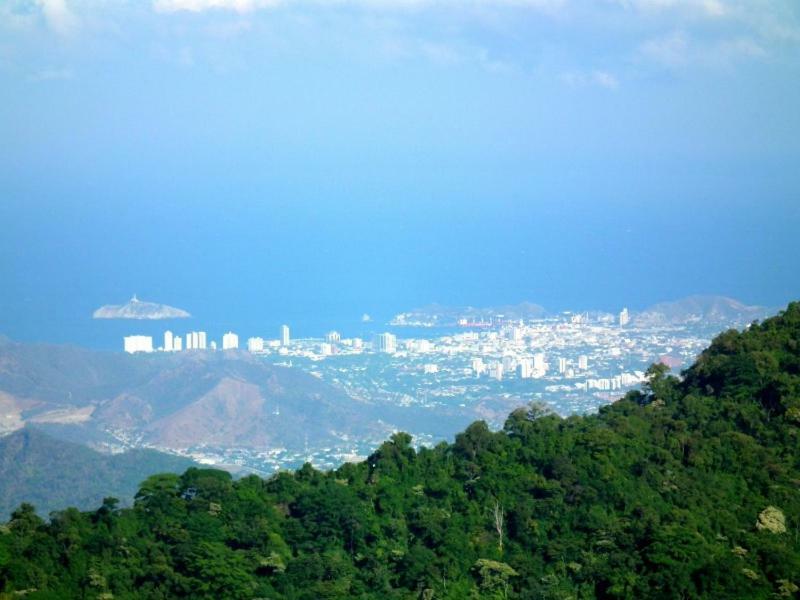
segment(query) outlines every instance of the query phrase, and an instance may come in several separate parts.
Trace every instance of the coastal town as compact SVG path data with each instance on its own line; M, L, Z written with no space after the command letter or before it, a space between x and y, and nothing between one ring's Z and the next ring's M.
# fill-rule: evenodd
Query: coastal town
M351 397L380 407L388 422L414 435L416 445L434 445L474 420L483 419L493 428L500 428L513 408L535 402L562 416L592 413L643 383L647 368L656 361L665 364L676 373L695 358L720 329L708 324L690 322L644 326L633 322L626 308L617 314L568 313L534 319L493 319L480 322L455 322L452 326L428 327L394 325L368 339L347 336L333 329L320 338L292 339L288 325L281 326L274 338L255 336L244 338L233 332L225 332L218 343L201 330L179 335L167 330L159 347L147 336L126 336L123 347L129 352L212 352L246 353L279 367L300 369L347 393ZM203 463L233 465L257 472L270 472L308 462L326 468L348 460L362 459L379 440L343 440L335 446L317 447L313 443L301 452L277 448L256 452L245 449L199 447L186 450L188 455Z

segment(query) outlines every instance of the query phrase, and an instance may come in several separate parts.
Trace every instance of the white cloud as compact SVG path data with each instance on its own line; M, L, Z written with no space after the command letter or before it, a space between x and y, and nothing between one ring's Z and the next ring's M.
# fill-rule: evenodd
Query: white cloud
M681 66L687 63L689 58L689 43L686 34L679 31L677 31L661 37L648 40L643 43L640 48L640 53L647 58L664 66L673 67Z
M57 33L66 36L72 34L77 28L79 24L78 19L69 7L66 0L37 0L37 4L41 9L48 27Z
M570 71L562 73L560 78L562 82L571 87L580 87L595 86L611 90L616 90L619 86L619 81L617 77L608 71L600 70L593 70L588 72L580 71Z
M632 9L644 12L661 12L669 10L677 10L701 15L709 17L719 17L726 16L728 12L726 5L720 0L616 0L616 3L621 5L626 8Z
M468 44L458 43L453 41L439 42L417 38L393 36L380 45L381 54L391 60L400 61L422 59L440 68L448 68L464 66L469 67L477 67L491 73L508 73L518 70L516 66L512 63L495 56L485 48Z
M492 5L514 7L525 7L547 12L555 12L567 6L570 0L307 0L306 4L315 5L350 5L373 9L440 7L451 7L468 6L480 8ZM153 0L153 7L158 12L201 12L209 10L225 10L244 13L256 10L291 4L293 0Z
M47 68L49 69L44 69L33 74L29 77L29 81L37 83L40 82L62 80L70 80L74 78L74 74L72 70L68 68Z
M272 7L281 3L281 0L153 0L153 6L157 12L177 12L181 11L196 12L200 12L213 9L234 11L241 13L250 12L257 9Z
M668 68L680 68L692 66L729 68L739 61L764 58L768 53L764 47L752 38L745 36L726 38L710 41L706 40L702 41L693 39L683 32L675 32L662 37L648 40L640 46L639 54L647 60Z

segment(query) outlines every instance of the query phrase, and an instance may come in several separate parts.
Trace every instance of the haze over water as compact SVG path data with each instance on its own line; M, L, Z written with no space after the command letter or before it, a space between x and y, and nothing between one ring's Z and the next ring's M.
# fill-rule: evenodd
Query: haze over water
M638 308L695 293L724 294L749 303L779 306L800 295L800 170L800 30L796 3L656 3L490 2L479 5L332 3L243 4L248 10L207 9L209 2L174 1L112 6L89 2L42 3L43 8L15 0L0 7L0 139L11 140L0 148L0 332L20 340L67 341L110 349L138 324L91 322L91 312L101 304L126 302L130 295L187 309L193 320L156 325L156 330L237 330L243 335L277 336L277 326L288 322L297 336L321 335L331 328L356 336L365 311L380 325L395 313L429 303L484 306L533 301L553 310Z

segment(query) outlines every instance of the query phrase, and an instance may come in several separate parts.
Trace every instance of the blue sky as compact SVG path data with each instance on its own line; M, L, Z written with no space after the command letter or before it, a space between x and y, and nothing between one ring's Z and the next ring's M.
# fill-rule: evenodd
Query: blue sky
M486 305L531 300L554 309L639 307L692 293L720 293L775 306L800 295L800 5L792 0L596 0L234 0L7 0L0 4L0 246L0 331L25 339L46 339L68 321L82 320L99 304L124 301L130 294L187 308L200 318L270 323L313 316L329 321L366 312L387 314L430 302Z

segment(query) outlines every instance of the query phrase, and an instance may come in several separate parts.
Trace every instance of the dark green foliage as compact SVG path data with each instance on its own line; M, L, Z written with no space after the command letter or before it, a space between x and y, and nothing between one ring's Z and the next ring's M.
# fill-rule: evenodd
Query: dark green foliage
M105 496L114 495L130 505L141 481L153 472L166 471L181 472L195 463L188 459L151 450L135 450L115 455L103 454L79 444L56 439L32 427L27 427L0 438L0 521L7 519L13 509L24 500L34 504L41 515L68 505L86 509L96 506Z
M0 533L0 599L27 589L26 598L359 598L389 599L478 598L797 598L800 569L800 304L792 304L779 316L743 331L721 334L680 380L654 365L647 385L593 416L562 419L534 405L513 412L501 432L491 432L483 422L471 425L450 444L415 451L407 434L396 434L363 463L324 473L309 466L265 480L253 476L234 482L225 472L191 468L182 475L154 475L143 483L132 509L120 509L111 497L95 512L61 511L48 524L23 504Z

